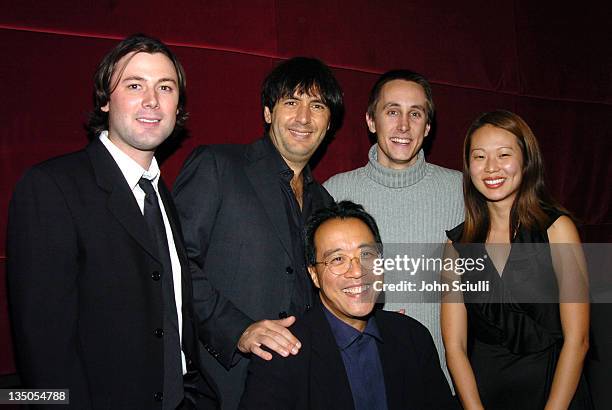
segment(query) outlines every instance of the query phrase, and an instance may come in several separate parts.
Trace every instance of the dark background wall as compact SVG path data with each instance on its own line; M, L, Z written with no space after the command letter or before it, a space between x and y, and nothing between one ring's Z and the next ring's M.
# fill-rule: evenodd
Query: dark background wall
M198 144L249 142L262 134L259 89L263 76L281 59L298 55L316 56L331 65L344 89L347 113L344 125L315 167L315 175L321 182L336 173L364 165L369 144L364 116L368 92L378 74L392 68L409 68L424 74L433 82L434 98L438 110L437 123L428 153L429 161L459 170L461 144L468 125L481 112L503 107L521 115L539 138L545 158L550 186L557 198L577 216L584 241L612 243L612 218L610 213L612 169L610 165L612 104L611 8L604 1L571 3L524 0L436 1L414 0L397 1L337 0L285 1L281 0L217 1L194 0L176 1L80 1L0 0L0 175L0 375L15 373L7 312L4 250L7 208L14 184L27 167L50 157L81 148L88 142L82 127L91 106L92 74L103 55L125 36L139 31L156 36L172 46L186 68L188 81L189 139L165 146L162 172L171 184L187 154Z

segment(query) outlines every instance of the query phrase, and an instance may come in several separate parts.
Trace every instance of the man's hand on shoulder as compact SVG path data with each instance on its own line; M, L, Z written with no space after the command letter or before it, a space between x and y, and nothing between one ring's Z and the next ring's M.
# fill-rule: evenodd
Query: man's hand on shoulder
M251 353L256 355L265 360L272 360L272 354L261 347L264 346L284 357L288 357L290 353L296 355L301 347L301 343L287 328L295 322L295 317L291 316L286 318L278 320L264 320L256 322L251 325L244 331L239 340L237 347L243 353Z

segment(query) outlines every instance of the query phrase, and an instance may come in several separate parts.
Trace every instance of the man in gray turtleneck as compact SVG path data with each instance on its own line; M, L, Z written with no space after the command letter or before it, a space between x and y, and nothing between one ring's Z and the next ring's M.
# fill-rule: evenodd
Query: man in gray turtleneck
M363 167L333 176L323 184L336 201L347 199L362 205L379 223L382 239L385 244L440 244L446 241L445 231L453 228L464 220L461 172L440 167L426 162L422 148L424 139L429 134L434 114L434 107L430 84L422 75L406 70L394 70L383 74L376 82L370 94L366 119L369 130L377 136L377 143L370 148L368 163ZM433 336L444 372L450 382L446 367L439 318L439 303L424 303L432 299L422 298L419 303L419 295L386 294L385 310L405 309L407 315L414 317L426 326ZM385 282L397 282L403 278L390 273L386 277Z

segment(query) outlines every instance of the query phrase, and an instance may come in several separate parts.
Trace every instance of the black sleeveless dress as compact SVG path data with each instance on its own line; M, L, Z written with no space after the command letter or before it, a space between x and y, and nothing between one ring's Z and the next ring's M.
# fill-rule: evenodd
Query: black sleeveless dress
M464 282L490 281L489 291L463 293L468 319L468 356L475 375L479 393L486 410L540 410L544 408L549 395L563 339L558 303L537 303L541 300L551 302L550 294L558 291L546 231L529 231L522 228L514 238L508 259L500 277L491 260L485 256L483 270L466 272L460 280ZM461 258L477 258L487 254L484 244L459 244L463 229L462 224L446 233ZM583 375L569 409L593 409L586 383ZM549 212L550 219L547 229L562 214L555 212ZM548 297L540 297L548 293Z

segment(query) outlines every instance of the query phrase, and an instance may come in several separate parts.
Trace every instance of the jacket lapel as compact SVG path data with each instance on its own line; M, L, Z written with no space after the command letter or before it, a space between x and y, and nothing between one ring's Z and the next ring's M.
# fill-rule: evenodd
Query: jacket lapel
M171 230L177 254L180 262L181 268L182 306L183 321L182 332L183 330L182 345L187 347L185 351L186 355L187 364L190 368L198 352L197 339L195 331L192 310L192 285L188 259L185 247L183 241L183 236L179 218L171 195L161 177L158 183L159 193L163 203Z
M277 165L275 159L263 145L265 142L262 140L258 140L247 148L246 154L248 162L245 171L248 178L253 187L256 194L262 205L284 248L291 260L293 260L292 246L288 223L285 210L283 204L283 199L276 169Z
M316 301L311 315L306 316L301 320L312 319L312 356L310 374L312 384L310 390L311 397L318 397L317 402L324 406L320 408L349 409L354 409L352 393L342 358L329 324L325 316L321 303Z
M97 182L100 188L108 192L108 196L107 207L110 212L124 228L144 250L154 258L159 261L158 256L149 234L144 218L132 193L121 171L110 154L99 140L95 139L86 149L90 159Z
M389 409L405 407L404 399L407 390L412 388L411 383L403 383L403 378L407 371L405 364L400 358L406 357L406 352L400 349L400 344L395 342L396 335L389 332L389 327L383 315L377 314L382 310L375 306L376 311L375 316L383 341L382 343L378 343L379 354L381 361L385 383L385 388Z
M187 254L184 245L182 231L175 206L171 195L161 177L158 184L159 193L163 203L172 233L173 238L178 256L181 266L182 282L183 293L187 292L191 293L191 277L189 269Z

